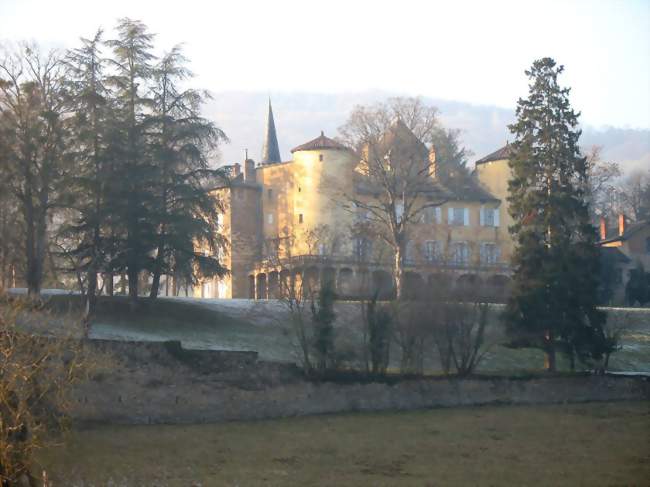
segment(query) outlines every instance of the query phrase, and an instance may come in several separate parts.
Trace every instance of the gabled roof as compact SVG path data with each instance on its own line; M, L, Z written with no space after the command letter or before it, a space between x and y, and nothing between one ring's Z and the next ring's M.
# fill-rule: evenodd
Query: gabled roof
M323 150L349 150L349 148L328 137L324 136L324 132L322 130L320 136L314 139L296 147L291 150L291 154L298 151Z
M605 244L620 241L624 241L628 239L639 231L650 226L650 221L646 220L637 222L627 225L623 234L608 238L599 242L599 244Z
M511 148L509 144L506 145L494 152L478 160L475 164L477 165L493 161L508 159L510 156Z

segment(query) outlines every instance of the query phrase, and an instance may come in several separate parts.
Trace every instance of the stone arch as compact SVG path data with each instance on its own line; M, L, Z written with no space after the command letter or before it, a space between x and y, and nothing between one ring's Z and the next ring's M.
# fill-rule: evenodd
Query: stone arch
M294 295L303 295L303 279L304 273L302 268L299 267L292 270L290 279L292 284L290 284L293 288L291 294Z
M474 274L461 274L456 281L456 291L461 294L461 296L473 295L477 295L481 293L482 283L482 279L478 275Z
M268 299L267 288L267 277L265 273L259 273L256 278L256 299Z
M279 274L277 271L273 271L268 274L268 295L269 299L278 299L280 296L280 289Z
M287 269L282 269L279 274L279 278L280 296L285 297L289 296L289 292L291 288L292 284L292 277L291 272Z
M349 296L353 295L353 283L354 275L352 269L348 268L343 268L338 271L337 289L338 293L342 296Z
M416 272L408 271L404 273L403 291L405 299L415 299L422 296L422 295L425 290L425 283L422 275Z
M336 269L331 267L325 267L321 272L321 286L326 285L332 285L336 290Z
M248 278L248 295L249 299L255 299L256 297L256 289L255 276L253 275L249 275Z
M379 299L390 299L394 293L394 288L392 275L388 272L383 270L376 270L372 272L371 287L370 291L373 295L377 292Z
M499 302L503 302L507 297L509 293L511 284L511 280L508 276L497 274L498 275L493 275L487 278L486 283L487 293L492 300Z
M320 278L320 272L318 268L314 266L312 266L305 269L303 280L303 292L314 293L318 291L319 284Z

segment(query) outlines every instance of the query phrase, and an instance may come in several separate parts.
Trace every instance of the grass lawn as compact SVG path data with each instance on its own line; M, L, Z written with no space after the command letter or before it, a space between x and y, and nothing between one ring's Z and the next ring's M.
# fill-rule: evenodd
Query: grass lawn
M295 361L297 351L285 307L276 301L162 299L152 302L145 298L140 301L140 308L135 312L131 312L125 297L103 298L99 299L97 315L91 329L91 337L96 338L124 340L180 340L186 348L230 350L256 350L262 360ZM608 309L608 318L615 327L625 323L621 350L613 355L610 362L610 370L625 371L650 372L650 309ZM514 350L498 345L506 340L499 318L501 307L495 306L490 309L486 340L491 347L479 368L479 372L498 373L505 371L509 373L525 373L543 367L542 351L529 349ZM360 330L359 303L339 302L337 306L337 347L347 349L359 358ZM81 300L78 296L52 295L47 307L58 314L81 309ZM439 371L440 365L432 346L426 362L426 369L431 372ZM399 366L399 348L393 343L391 354L394 369ZM559 369L568 369L568 364L560 354Z
M39 458L57 485L172 486L354 486L523 485L647 486L650 478L650 402L630 403L596 403L573 405L478 407L395 413L351 414L263 421L186 426L109 426L73 431L66 446L42 451Z

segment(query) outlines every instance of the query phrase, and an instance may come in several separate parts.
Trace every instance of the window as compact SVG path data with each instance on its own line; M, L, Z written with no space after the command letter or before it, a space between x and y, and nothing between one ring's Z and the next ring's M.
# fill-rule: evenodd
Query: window
M403 215L404 211L404 207L403 203L396 203L395 206L395 211L396 221L399 222L402 220Z
M323 159L323 154L319 154L319 161L321 161L322 163Z
M404 258L405 262L409 264L413 264L415 262L415 258L414 253L415 245L413 241L409 241L406 246L405 249L405 253Z
M366 210L361 208L357 208L356 213L356 222L360 224L368 223L370 219L370 212Z
M268 189L267 194L268 200L272 200L273 198L273 191L272 189Z
M430 207L423 210L422 219L422 223L427 224L440 224L442 219L441 214L441 207Z
M267 223L269 224L273 224L274 220L274 217L272 213L268 213L270 214L267 214Z
M372 248L371 241L365 238L360 237L355 239L354 244L354 257L358 260L364 261L369 259L371 254Z
M469 226L469 208L453 208L449 207L448 210L448 224L454 226Z
M451 260L452 264L459 265L463 265L468 263L470 254L469 245L465 242L456 242L451 244Z
M303 218L303 214L299 214L299 223L302 224L304 220Z
M301 192L301 187L298 187L298 192Z
M426 241L424 248L424 255L427 262L435 262L440 260L442 252L441 251L441 243L438 241Z
M487 208L481 207L480 214L480 225L490 227L499 227L499 208Z
M646 253L650 254L650 237L647 237L645 242L646 244Z
M322 256L326 254L326 245L323 243L319 243L318 246L318 255L320 255Z
M495 264L499 262L500 254L500 249L496 243L483 242L480 246L480 260L482 264Z

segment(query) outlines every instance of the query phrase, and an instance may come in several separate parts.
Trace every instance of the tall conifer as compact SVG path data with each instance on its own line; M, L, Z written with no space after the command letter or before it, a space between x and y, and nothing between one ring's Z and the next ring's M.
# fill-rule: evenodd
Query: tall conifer
M582 188L586 187L587 170L586 159L581 155L578 142L581 132L577 127L579 114L573 111L569 102L570 89L558 85L558 76L564 71L552 58L544 58L534 62L526 74L530 79L528 98L518 100L516 122L509 127L514 136L510 162L513 176L509 184L510 212L515 224L509 229L516 243L513 259L514 273L513 292L504 315L515 346L541 348L545 353L547 370L556 370L556 351L566 352L573 363L576 354L581 358L598 355L598 344L602 334L604 314L596 309L598 277L598 251L595 245L596 233L591 223Z

